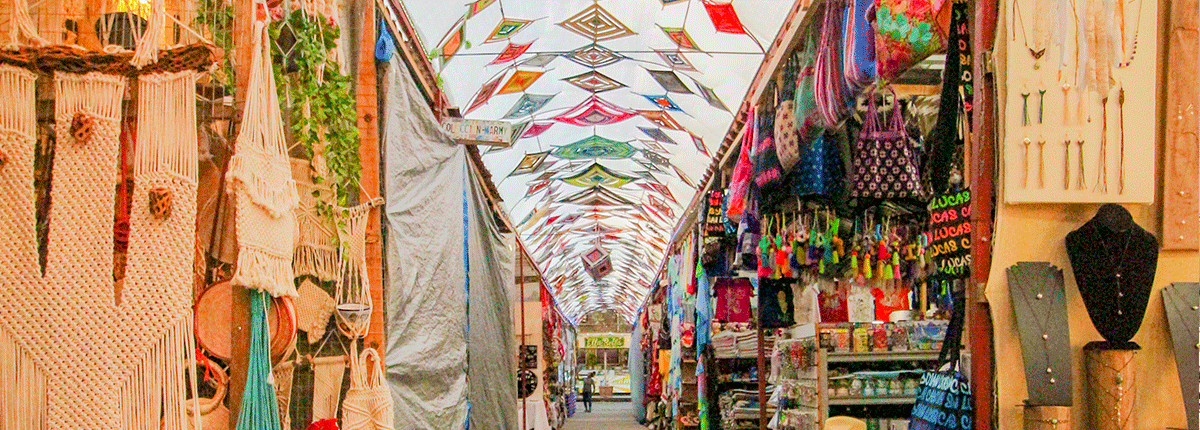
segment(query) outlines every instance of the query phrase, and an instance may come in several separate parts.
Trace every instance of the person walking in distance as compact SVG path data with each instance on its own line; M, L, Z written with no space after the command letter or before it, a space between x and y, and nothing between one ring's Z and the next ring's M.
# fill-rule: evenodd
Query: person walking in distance
M594 372L591 372L585 379L583 383L582 392L585 409L586 412L591 412L592 406L592 396L595 390Z

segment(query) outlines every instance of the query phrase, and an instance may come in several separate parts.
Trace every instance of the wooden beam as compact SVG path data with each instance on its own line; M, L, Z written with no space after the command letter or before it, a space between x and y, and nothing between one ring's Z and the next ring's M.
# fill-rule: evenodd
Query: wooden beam
M360 181L360 202L365 202L380 196L380 172L381 160L380 147L377 68L375 62L376 20L376 8L374 0L359 0L357 5L360 9L357 78L355 91L357 118L360 140L359 154L361 167ZM366 346L378 349L383 346L385 332L383 263L381 243L381 209L374 209L368 218L365 253L371 299L374 306L368 331L364 341Z
M249 330L250 320L249 294L246 289L236 285L231 287L231 354L228 389L230 416L229 428L236 428L243 393L247 377L247 368L249 360L250 338ZM256 17L255 0L234 0L233 39L234 44L235 96L236 119L240 122L244 110L253 52L254 38L253 30Z
M991 429L996 419L994 391L995 367L991 310L984 293L990 275L992 254L993 224L996 196L996 131L997 117L995 75L988 60L994 47L995 34L999 5L999 0L976 0L973 4L971 41L973 58L971 62L974 90L971 102L973 115L971 137L965 150L969 182L972 192L972 217L971 283L968 287L967 316L967 329L968 347L971 354L971 381L975 411L974 429Z

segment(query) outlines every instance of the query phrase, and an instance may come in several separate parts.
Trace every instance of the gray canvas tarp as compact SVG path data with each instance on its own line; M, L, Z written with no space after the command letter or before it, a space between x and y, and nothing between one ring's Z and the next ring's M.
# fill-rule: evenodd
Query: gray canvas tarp
M499 233L470 171L464 147L454 144L439 127L408 71L396 58L384 73L383 132L386 209L387 280L385 287L387 348L385 362L393 400L397 430L451 430L465 427L469 400L472 429L515 429L515 341L512 334L508 283L512 283L512 238ZM470 262L470 318L467 303L467 258Z

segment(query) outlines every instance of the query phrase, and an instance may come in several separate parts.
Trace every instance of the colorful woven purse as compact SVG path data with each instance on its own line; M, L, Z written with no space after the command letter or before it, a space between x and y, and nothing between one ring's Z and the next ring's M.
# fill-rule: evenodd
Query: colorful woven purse
M821 120L818 114L814 91L816 51L818 43L817 32L810 30L804 42L804 47L796 60L799 65L795 94L795 100L794 104L798 138L798 142L809 142L823 130Z
M854 146L853 165L853 184L851 192L853 197L879 198L884 199L920 197L924 195L921 180L918 157L912 142L909 138L902 119L901 109L894 91L889 88L892 96L892 104L889 123L885 126L880 124L878 107L874 90L868 94L868 106L864 125Z
M814 98L822 125L826 128L837 128L848 112L847 91L843 75L842 58L840 39L842 16L845 5L843 0L831 0L826 3L815 65L814 90Z
M879 76L888 79L893 79L931 55L943 51L947 45L950 17L950 8L938 7L933 0L876 0L876 23L877 35L875 39L876 68Z
M798 65L794 59L789 59L786 63L777 93L778 104L776 108L774 126L775 150L781 169L781 173L785 174L790 171L799 159L800 154L794 98L795 86Z
M872 23L875 17L875 9L874 0L849 0L843 16L843 31L842 44L845 57L843 61L844 74L848 88L852 94L856 94L876 79L875 48L876 33Z

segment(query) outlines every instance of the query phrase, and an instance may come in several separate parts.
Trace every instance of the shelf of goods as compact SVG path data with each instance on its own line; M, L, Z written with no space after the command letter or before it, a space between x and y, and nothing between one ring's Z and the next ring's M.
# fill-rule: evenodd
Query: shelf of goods
M916 398L912 396L901 396L897 397L889 396L883 397L829 397L828 404L832 406L876 405L896 405L913 404L916 402Z
M852 353L830 353L827 355L829 363L879 362L902 361L936 361L939 356L939 352L923 351L903 352L899 351L882 351L880 352Z
M737 390L727 390L719 395L719 404L721 415L721 428L725 430L736 429L757 429L760 416L757 389L751 390L735 389ZM767 411L768 417L773 416L776 410L775 406L768 404ZM774 391L774 387L769 387L768 392Z
M758 354L758 339L757 334L753 330L740 332L732 331L724 331L713 335L712 342L715 357L719 359L744 358L756 358ZM771 335L764 338L763 346L763 350L769 353L773 348L777 336Z
M779 428L789 430L818 430L827 415L826 401L827 372L823 369L826 352L819 347L819 343L815 337L788 340L781 340L776 343L776 355L778 359L777 381L780 387L779 400L782 409Z

